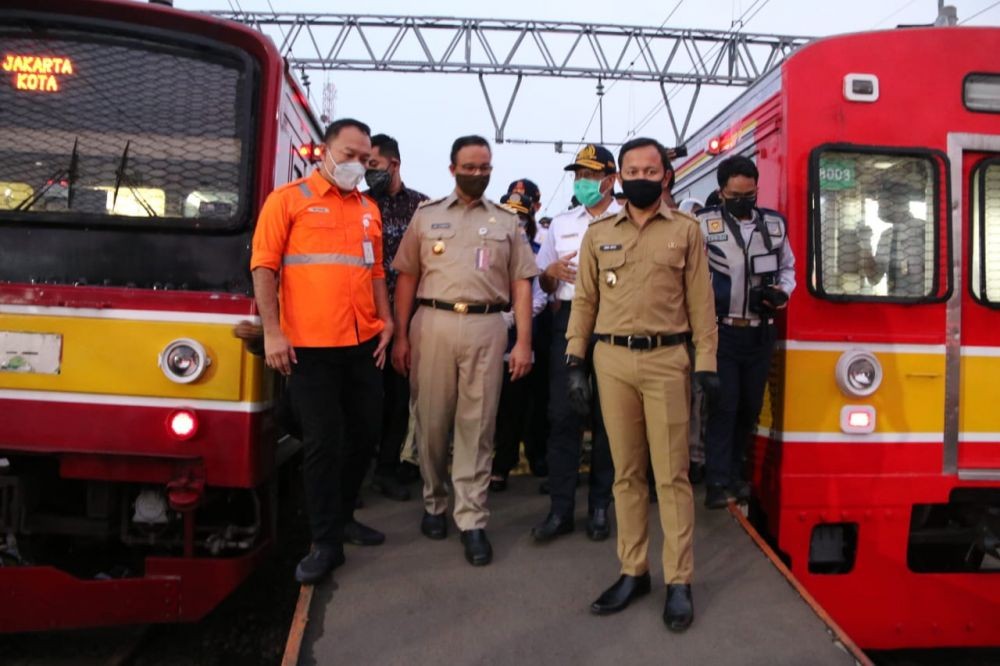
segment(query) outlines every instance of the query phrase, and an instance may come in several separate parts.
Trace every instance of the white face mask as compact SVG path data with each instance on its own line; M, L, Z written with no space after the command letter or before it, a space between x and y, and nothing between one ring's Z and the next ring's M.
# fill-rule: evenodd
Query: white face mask
M334 163L334 168L332 172L327 168L325 157L322 163L322 167L327 174L341 190L348 191L354 190L363 178L365 173L365 167L359 162L354 161L338 164L331 156L330 161Z

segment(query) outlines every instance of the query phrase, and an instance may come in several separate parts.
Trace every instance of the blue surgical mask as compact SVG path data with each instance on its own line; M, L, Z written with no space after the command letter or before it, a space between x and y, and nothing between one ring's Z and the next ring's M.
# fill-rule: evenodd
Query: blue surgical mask
M596 205L604 196L600 189L600 181L582 178L574 182L573 189L575 197L583 206L590 207Z

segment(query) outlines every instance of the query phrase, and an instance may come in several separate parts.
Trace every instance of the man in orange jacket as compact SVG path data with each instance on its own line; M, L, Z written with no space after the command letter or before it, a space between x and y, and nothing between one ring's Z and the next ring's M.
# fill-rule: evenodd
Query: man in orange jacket
M314 547L298 565L295 577L302 583L314 583L344 561L343 541L361 545L379 545L385 535L356 521L352 512L373 448L381 437L382 377L386 346L394 335L382 259L381 217L377 205L357 190L371 150L370 127L354 119L333 121L324 134L325 151L319 167L309 176L276 189L264 203L254 236L251 264L256 300L264 331L266 365L288 376L291 400L303 431L305 496Z

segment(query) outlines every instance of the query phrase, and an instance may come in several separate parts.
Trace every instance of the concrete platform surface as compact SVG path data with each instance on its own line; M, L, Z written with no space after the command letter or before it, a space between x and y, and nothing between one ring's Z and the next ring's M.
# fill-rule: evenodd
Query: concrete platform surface
M834 642L834 637L727 511L706 511L697 500L694 600L696 614L693 626L685 634L671 634L660 620L665 597L660 560L660 530L655 506L650 507L652 593L615 616L596 617L589 612L590 603L618 577L614 530L609 540L595 544L585 536L586 488L578 490L577 531L544 546L533 543L528 530L547 514L549 499L537 493L539 479L512 476L508 491L490 497L492 514L488 532L494 548L494 563L477 569L466 563L455 525L449 520L449 537L443 541L429 541L418 532L422 506L418 499L398 504L366 492L366 506L356 518L387 533L387 542L380 547L347 547L347 563L315 590L299 663L324 666L529 665L706 664L713 666L782 664L812 666L853 664L855 659Z

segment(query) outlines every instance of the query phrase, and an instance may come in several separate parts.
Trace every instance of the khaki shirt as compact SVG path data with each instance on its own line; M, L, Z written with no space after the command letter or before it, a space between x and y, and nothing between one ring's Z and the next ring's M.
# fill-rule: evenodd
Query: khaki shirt
M518 223L517 215L484 198L467 207L454 192L447 197L423 203L417 210L401 241L392 265L395 270L418 277L417 297L452 302L483 304L509 303L511 299L510 286L514 280L532 278L538 274L533 251Z
M593 222L586 231L581 246L575 292L567 333L567 353L583 358L592 334L637 335L675 334L691 331L696 350L695 370L715 372L718 338L712 290L704 242L697 220L679 211L672 211L662 203L656 214L641 227L629 218L629 205L616 214L602 216Z

